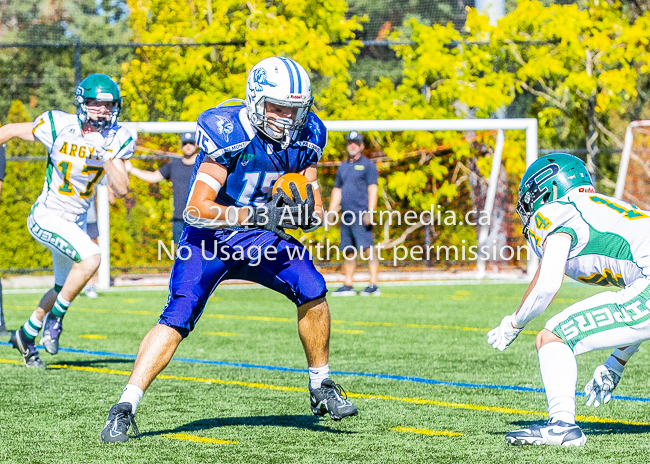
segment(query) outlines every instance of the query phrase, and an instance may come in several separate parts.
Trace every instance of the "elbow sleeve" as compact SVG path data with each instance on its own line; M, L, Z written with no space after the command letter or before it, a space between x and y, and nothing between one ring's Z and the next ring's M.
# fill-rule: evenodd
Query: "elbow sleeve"
M570 250L571 240L560 236L551 235L546 241L546 245L537 281L517 312L514 316L514 320L517 327L522 328L531 320L545 311L562 285L566 264Z

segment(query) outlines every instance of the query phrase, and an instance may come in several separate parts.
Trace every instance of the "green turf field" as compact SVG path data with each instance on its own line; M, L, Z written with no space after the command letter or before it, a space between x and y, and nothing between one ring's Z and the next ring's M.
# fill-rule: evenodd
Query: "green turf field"
M426 463L605 463L644 462L650 454L650 403L616 400L596 410L584 407L584 397L578 397L577 415L589 441L581 450L541 447L506 447L504 433L545 419L546 401L543 393L427 384L408 381L346 375L333 376L349 393L359 410L359 416L336 422L310 415L306 373L173 361L141 400L136 419L143 437L123 445L100 445L99 435L110 407L117 401L134 361L109 355L60 352L55 358L41 351L48 370L24 369L18 352L4 344L0 346L0 462L32 463L268 463L337 462ZM532 333L524 334L504 353L493 350L486 342L486 332L498 324L503 315L514 310L526 286L522 284L383 287L381 298L329 298L333 318L330 369L340 371L409 376L452 382L542 387ZM304 369L306 365L296 327L295 308L285 298L265 289L218 289L193 333L179 347L176 357ZM129 290L105 293L95 300L79 297L65 318L61 347L100 352L135 354L143 336L154 325L167 297L166 292ZM628 367L615 394L649 398L648 385L650 360L643 346ZM575 284L565 284L551 308L526 329L537 332L548 318L573 302L602 290ZM40 297L39 293L4 295L8 327L16 328L28 318ZM578 357L580 390L609 353L599 352Z

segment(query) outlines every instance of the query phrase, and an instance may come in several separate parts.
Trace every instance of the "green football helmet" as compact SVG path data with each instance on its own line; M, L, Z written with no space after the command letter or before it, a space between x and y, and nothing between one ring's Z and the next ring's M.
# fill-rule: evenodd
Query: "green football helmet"
M541 157L528 167L520 183L518 194L519 195L516 210L523 224L523 235L528 238L529 223L532 217L541 206L549 202L559 199L575 188L583 186L585 192L595 192L592 180L583 161L571 155L562 153L556 153Z
M118 85L108 76L103 74L91 74L82 81L78 86L76 90L76 97L75 101L77 108L77 114L81 123L88 123L101 130L116 124L121 110L122 101ZM88 108L87 103L90 99L102 102L113 102L113 107L110 119L104 119L92 120L88 115Z

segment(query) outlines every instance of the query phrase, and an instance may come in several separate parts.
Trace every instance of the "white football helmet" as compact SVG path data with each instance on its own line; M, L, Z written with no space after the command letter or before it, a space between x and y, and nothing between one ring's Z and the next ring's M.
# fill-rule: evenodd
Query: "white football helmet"
M305 124L313 101L311 94L311 85L309 76L302 66L293 60L283 57L272 57L263 60L253 67L247 78L246 99L247 112L251 123L265 134L274 139L280 141L282 148L288 147L290 143L294 141ZM288 118L276 119L270 125L266 112L266 101L285 107L298 108L297 114L294 120Z

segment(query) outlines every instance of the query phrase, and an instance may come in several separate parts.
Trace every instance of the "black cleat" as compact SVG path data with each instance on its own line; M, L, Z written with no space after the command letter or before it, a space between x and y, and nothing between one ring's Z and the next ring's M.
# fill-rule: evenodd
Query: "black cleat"
M347 395L340 385L335 384L331 379L325 379L322 383L320 388L310 390L311 409L314 415L322 416L328 413L333 420L338 421L346 417L358 415L358 411L355 405L347 400Z
M126 434L132 424L136 439L138 437L139 433L132 411L132 403L124 402L113 406L110 411L104 428L101 433L101 442L115 443L128 441L130 437Z
M18 330L11 332L10 341L14 348L15 348L20 352L23 357L24 363L26 367L40 368L44 368L45 365L39 356L34 340L30 340L23 332L22 326Z
M59 340L62 330L62 317L56 317L52 312L46 313L43 323L43 332L40 341L41 344L49 354L53 355L57 354L59 347Z

